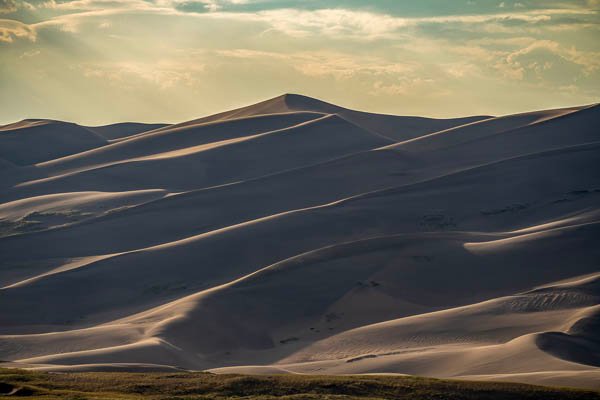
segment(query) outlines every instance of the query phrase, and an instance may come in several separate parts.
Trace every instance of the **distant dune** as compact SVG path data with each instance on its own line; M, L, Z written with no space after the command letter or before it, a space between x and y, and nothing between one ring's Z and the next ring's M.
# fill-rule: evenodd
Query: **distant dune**
M333 374L393 373L474 380L508 381L600 389L600 105L594 105L497 117L478 116L450 120L373 114L351 110L300 95L288 94L243 108L173 125L127 123L93 127L52 120L25 120L0 128L0 365L55 371L126 370L209 370L213 372Z

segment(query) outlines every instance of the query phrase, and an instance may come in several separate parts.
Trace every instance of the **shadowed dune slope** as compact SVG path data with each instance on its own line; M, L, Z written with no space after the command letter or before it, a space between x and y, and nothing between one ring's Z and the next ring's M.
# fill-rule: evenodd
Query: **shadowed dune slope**
M127 122L125 123L119 123L100 126L88 126L87 129L99 134L108 140L114 140L123 139L128 137L134 135L168 126L168 124L148 124Z
M107 161L100 164L53 177L24 183L16 190L21 198L23 192L29 195L54 191L94 190L111 191L116 190L123 191L162 188L174 191L181 191L216 186L245 180L323 162L347 155L376 148L391 142L375 135L335 115L326 115L293 126L243 137L159 152L154 146L156 153L114 161ZM126 148L130 141L142 141L143 137L112 145ZM97 151L113 150L106 147ZM138 147L132 146L137 151Z
M91 128L56 121L26 120L0 128L0 358L12 366L56 371L109 369L210 370L214 372L338 374L393 373L476 380L500 380L599 388L600 376L600 247L600 109L598 105L540 111L500 117L472 117L444 120L362 113L299 95L285 95L243 108L175 125L125 123Z
M225 124L211 125L196 124L181 126L170 126L130 137L126 140L117 142L103 148L47 162L39 166L45 171L55 174L79 170L140 157L150 156L167 152L191 148L195 146L206 145L258 134L293 126L323 116L322 114L307 113L302 113L276 117L268 116L232 121Z
M77 124L50 120L26 120L13 124L5 125L0 127L0 157L18 165L29 165L80 152L105 145L107 141L103 136Z

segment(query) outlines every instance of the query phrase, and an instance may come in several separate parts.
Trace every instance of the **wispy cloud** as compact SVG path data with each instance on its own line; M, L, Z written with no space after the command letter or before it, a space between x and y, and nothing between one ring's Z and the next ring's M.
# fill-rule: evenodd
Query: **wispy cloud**
M145 81L146 84L150 84L160 89L168 89L179 85L192 86L196 84L199 78L198 74L204 70L205 66L196 62L192 63L184 63L167 59L152 63L132 62L105 63L103 64L84 64L74 67L81 71L85 77L101 79L106 80L110 85L129 86L135 83L135 81ZM134 84L131 89L136 89Z
M36 31L30 26L21 22L13 20L0 19L0 42L10 43L18 38L22 38L31 41L36 41Z
M18 8L18 4L16 0L0 0L0 14L3 14L15 12Z
M32 30L44 26L54 26L62 24L74 26L77 20L117 14L141 14L148 13L170 15L191 15L197 18L261 23L266 25L270 30L277 31L293 37L305 37L315 35L323 35L328 37L361 40L370 40L398 38L404 29L430 25L462 25L473 31L479 25L485 30L491 30L495 25L497 30L505 31L515 28L510 25L517 23L536 25L542 23L550 23L554 20L565 30L566 26L584 23L583 17L597 16L597 12L591 9L577 8L522 10L518 9L503 13L458 15L412 18L400 17L382 13L337 8L333 9L302 10L298 9L280 9L251 12L229 12L219 11L221 3L246 3L242 0L233 0L226 2L199 1L210 13L191 13L182 11L176 6L180 3L169 0L160 0L153 2L142 0L76 0L58 3L53 1L41 3L40 7L69 12L68 14L56 16L31 26ZM569 16L568 20L558 18ZM508 28L498 29L507 24Z

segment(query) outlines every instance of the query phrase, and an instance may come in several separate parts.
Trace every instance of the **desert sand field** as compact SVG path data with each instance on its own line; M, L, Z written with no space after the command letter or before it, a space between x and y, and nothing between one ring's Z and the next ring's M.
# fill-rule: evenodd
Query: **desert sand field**
M27 120L0 127L0 366L49 371L202 371L259 374L404 374L443 378L515 382L600 389L600 105L591 105L497 117L487 116L440 119L373 114L351 110L300 95L287 94L243 108L173 125L130 123L91 127L53 120Z

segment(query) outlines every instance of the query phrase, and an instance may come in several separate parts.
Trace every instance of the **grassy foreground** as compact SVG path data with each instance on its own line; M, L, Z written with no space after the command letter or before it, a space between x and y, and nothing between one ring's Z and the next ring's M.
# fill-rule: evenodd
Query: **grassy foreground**
M552 388L506 383L468 382L409 377L377 376L316 376L294 375L266 376L218 375L204 373L126 373L116 372L94 373L51 373L33 372L15 369L0 369L0 396L36 399L69 399L73 400L96 399L159 399L164 400L241 398L246 399L453 399L600 399L600 392Z

